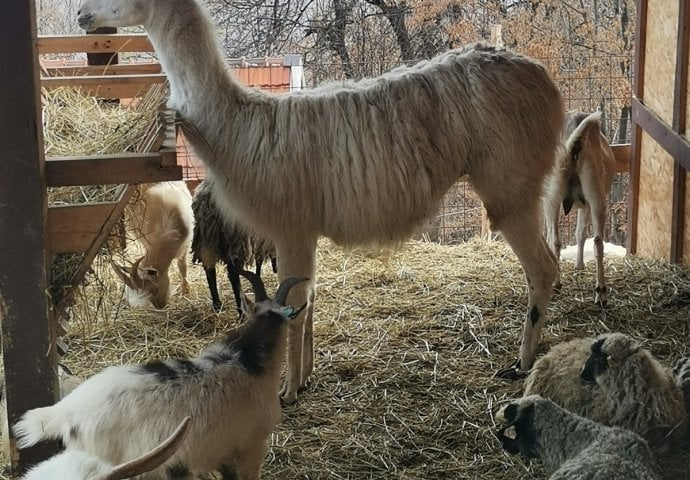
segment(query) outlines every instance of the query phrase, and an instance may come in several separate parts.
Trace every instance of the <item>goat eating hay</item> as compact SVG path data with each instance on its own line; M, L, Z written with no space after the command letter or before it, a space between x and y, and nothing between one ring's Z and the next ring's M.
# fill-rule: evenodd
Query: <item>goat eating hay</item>
M277 96L245 88L228 73L211 20L197 0L85 0L77 15L82 29L144 25L172 88L169 106L178 112L185 135L206 166L218 208L276 244L280 280L291 276L314 278L316 243L321 235L343 245L370 244L400 244L433 212L446 191L464 174L483 201L494 230L501 231L523 266L529 288L528 311L519 359L514 370L529 368L533 362L557 270L556 261L541 233L540 199L545 176L551 169L561 132L563 105L557 87L542 66L516 53L479 44L452 51L410 67L400 67L380 77L353 83L330 84L313 90ZM294 287L289 303L299 305L309 301L307 310L289 330L288 371L281 394L285 402L293 402L313 371L313 283Z

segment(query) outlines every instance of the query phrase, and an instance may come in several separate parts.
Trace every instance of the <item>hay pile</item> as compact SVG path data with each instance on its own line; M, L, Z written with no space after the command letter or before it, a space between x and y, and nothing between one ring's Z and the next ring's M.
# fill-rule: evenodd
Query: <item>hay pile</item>
M167 85L154 85L140 98L120 102L102 101L76 87L62 87L52 90L42 89L42 107L45 157L115 154L125 152L148 152L158 135L160 107L165 97ZM124 189L125 185L89 185L48 188L48 202L50 206L117 201ZM57 306L69 295L73 277L81 262L83 254L60 254L55 256L51 269L50 295Z
M318 291L315 312L315 370L312 382L297 404L284 408L283 422L274 433L263 469L264 479L463 479L478 478L495 480L547 478L539 464L504 454L494 436L493 414L502 401L520 394L521 384L491 378L494 371L512 362L518 349L527 297L521 268L509 248L501 242L486 243L475 241L453 247L415 241L385 258L364 252L347 253L323 240L319 248ZM637 337L666 364L690 352L690 271L646 259L607 259L606 270L612 291L607 311L593 305L594 267L590 263L584 272L574 272L570 263L563 266L563 287L550 308L550 322L544 331L542 350L565 340L606 331L624 331ZM68 340L70 351L63 361L76 373L87 376L109 365L142 361L156 357L195 355L201 347L237 324L228 282L221 282L227 309L219 315L213 314L202 268L190 268L192 293L186 298L176 297L164 311L134 311L120 306L120 297L92 297L94 285L85 287ZM690 469L690 452L684 451L664 459L665 478L685 478ZM99 303L103 312L95 322L78 309L89 310ZM268 268L263 275L272 286L276 284Z

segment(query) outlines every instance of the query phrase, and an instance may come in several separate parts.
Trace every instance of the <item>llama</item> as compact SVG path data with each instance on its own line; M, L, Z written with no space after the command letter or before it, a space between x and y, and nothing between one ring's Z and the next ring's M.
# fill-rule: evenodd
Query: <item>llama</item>
M186 255L191 242L193 219L191 207L192 197L183 181L157 183L141 187L141 198L134 202L128 210L127 226L134 231L145 252L129 269L113 263L114 270L125 284L128 303L133 307L144 307L150 304L157 308L163 308L168 302L171 296L168 270L172 261L176 259L181 278L181 294L187 294L189 287L186 277L187 269Z
M448 52L431 60L395 69L380 77L354 82L342 82L280 96L254 90L240 84L229 72L208 14L197 0L85 0L77 14L82 29L144 25L170 83L169 107L176 110L184 133L204 164L220 210L276 244L279 278L308 277L313 282L293 289L290 303L309 306L289 331L288 362L282 397L287 404L296 401L298 390L305 387L313 369L313 314L315 258L318 237L324 236L341 245L400 245L436 210L444 194L462 175L466 175L483 201L494 231L500 231L522 264L528 285L529 298L519 359L500 375L516 377L532 366L557 272L556 261L542 234L541 197L545 177L551 170L560 138L564 112L561 94L543 66L520 54L479 43Z
M595 302L604 306L607 301L607 290L603 267L604 245L603 229L605 220L606 196L611 187L616 170L615 157L607 140L600 130L601 111L589 115L579 112L569 112L565 118L565 147L562 154L558 156L554 169L547 181L544 209L548 242L558 262L561 248L558 229L560 205L562 204L565 216L575 207L578 211L576 233L577 244L576 269L583 269L583 254L586 226L591 216L594 236L594 251L596 262L596 277Z

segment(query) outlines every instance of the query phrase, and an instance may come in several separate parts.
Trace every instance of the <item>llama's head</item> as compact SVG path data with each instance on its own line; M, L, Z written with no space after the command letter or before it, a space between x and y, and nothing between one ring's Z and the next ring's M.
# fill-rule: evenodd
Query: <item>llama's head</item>
M153 2L142 0L85 0L82 4L77 13L79 26L85 30L89 31L101 27L123 27L140 25L144 24L148 17L148 12L150 9L146 7Z
M152 304L155 308L162 308L166 306L170 297L170 283L167 269L161 270L141 264L145 257L138 260L129 268L123 267L114 263L112 265L116 273L125 284L125 290L128 303L131 307L138 308L147 307Z

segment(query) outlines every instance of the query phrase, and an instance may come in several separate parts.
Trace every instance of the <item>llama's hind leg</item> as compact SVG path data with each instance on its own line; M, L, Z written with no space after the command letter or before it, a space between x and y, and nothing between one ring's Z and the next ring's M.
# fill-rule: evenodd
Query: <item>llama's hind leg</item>
M541 330L546 320L547 310L551 298L553 281L557 276L557 268L555 256L549 249L541 231L541 216L536 212L531 212L524 210L519 214L514 214L508 218L503 218L498 228L516 255L524 270L528 286L528 312L524 324L523 334L519 360L514 367L501 371L497 375L506 378L516 378L531 368L541 336Z
M290 322L288 332L288 345L286 377L280 395L283 402L289 404L297 401L298 391L306 386L313 369L313 307L310 303L314 281L315 269L316 239L306 239L302 238L281 244L276 243L278 262L278 274L280 281L290 277L310 278L312 282L306 282L293 287L287 299L288 304L296 308L300 308L307 303L307 308L296 318Z

